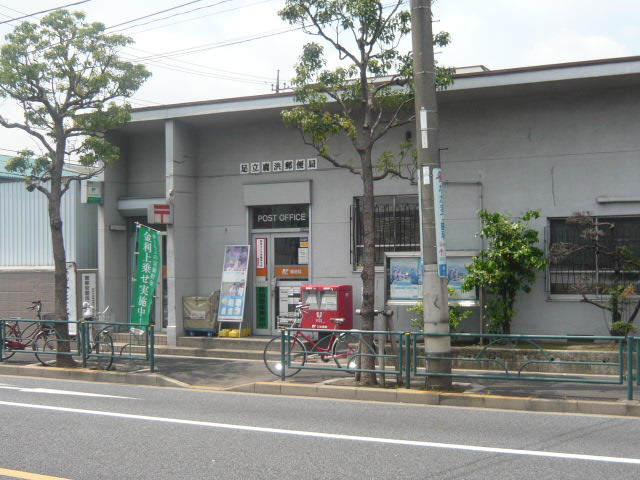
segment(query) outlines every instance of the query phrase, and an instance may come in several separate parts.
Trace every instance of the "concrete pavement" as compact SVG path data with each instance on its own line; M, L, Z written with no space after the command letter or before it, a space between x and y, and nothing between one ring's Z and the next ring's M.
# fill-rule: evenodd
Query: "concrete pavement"
M83 368L68 369L40 366L32 355L22 354L0 364L0 375L16 375L52 378L186 388L199 388L250 393L332 398L373 401L548 412L577 413L640 417L640 402L636 400L628 401L626 385L578 384L559 382L534 382L454 379L455 392L436 392L423 390L424 379L413 379L411 390L403 388L362 387L355 384L351 375L330 371L303 371L283 382L267 371L262 361L213 358L156 356L156 373L150 373L148 364L126 362L118 363L113 371L102 371L95 368ZM640 389L636 385L633 396L640 399Z

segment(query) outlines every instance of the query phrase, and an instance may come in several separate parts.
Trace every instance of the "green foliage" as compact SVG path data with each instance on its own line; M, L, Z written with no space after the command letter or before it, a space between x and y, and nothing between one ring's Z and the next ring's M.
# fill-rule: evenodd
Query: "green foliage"
M637 328L631 322L621 321L615 321L617 322L612 322L609 328L611 335L616 336L622 336L626 337L628 335L636 332Z
M39 23L23 22L5 37L7 42L1 48L0 71L0 97L13 99L22 107L23 120L16 123L0 117L0 126L23 129L42 144L45 153L41 156L25 150L7 164L7 169L25 175L28 184L44 190L42 183L58 177L66 160L72 155L83 165L100 167L113 161L118 157L118 149L105 140L105 132L123 125L128 121L130 108L125 104L116 104L114 100L131 96L150 75L144 66L122 61L116 52L131 43L131 39L122 35L106 34L104 25L99 23L87 23L83 13L57 10L42 18Z
M455 332L464 320L471 315L472 311L467 309L463 309L458 303L449 304L449 323L451 332ZM407 308L407 311L416 313L420 316L411 320L411 324L412 328L422 331L424 327L424 304L420 300L417 304L411 307ZM448 292L450 296L455 294L455 290L448 286Z
M488 244L486 249L476 256L468 267L468 274L461 288L466 291L479 287L485 288L490 296L486 305L486 313L489 320L489 333L509 333L511 322L515 313L514 306L516 296L519 291L529 292L535 280L535 272L544 268L547 263L542 250L535 246L538 242L538 232L502 213L494 213L483 210L479 213L483 226L479 234ZM530 209L521 217L524 222L539 218L539 212Z
M305 44L295 68L296 75L292 81L295 91L295 99L301 106L282 112L285 125L297 127L303 134L305 143L314 147L319 154L335 166L345 168L357 175L363 171L352 159L340 160L331 152L330 139L343 135L350 139L359 155L370 155L374 144L391 129L413 122L412 56L410 52L401 52L398 48L400 41L411 32L411 14L401 9L402 1L395 1L387 8L380 0L344 0L339 2L326 0L287 0L285 6L279 13L280 17L292 24L304 26L305 31L321 38L338 52L342 61L336 67L328 68L323 45L316 42ZM402 162L407 158L401 145L397 152L384 151L370 161L376 172L376 180L388 175L414 179L415 165ZM444 88L452 83L453 69L438 68L437 81L440 87ZM434 36L434 45L444 47L450 42L449 33L441 32Z

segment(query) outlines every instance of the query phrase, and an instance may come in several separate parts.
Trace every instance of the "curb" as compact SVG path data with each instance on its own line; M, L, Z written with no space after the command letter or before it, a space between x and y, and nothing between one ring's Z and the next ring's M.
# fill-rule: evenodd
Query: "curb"
M629 401L625 400L616 402L564 399L551 399L532 397L519 397L439 392L429 392L417 390L397 389L385 389L361 387L350 387L316 384L312 385L278 382L258 382L236 388L232 387L225 390L249 393L355 400L424 405L495 409L553 413L568 413L619 416L640 417L640 400Z
M532 397L521 397L464 393L434 392L400 388L396 389L389 389L332 385L328 384L305 384L279 381L250 383L228 387L206 387L194 386L167 376L155 373L134 373L68 368L44 367L37 365L0 365L0 375L38 377L54 379L74 380L149 386L183 388L257 394L280 395L350 400L437 406L496 409L534 412L561 413L640 417L640 400L600 401L573 399L552 399Z
M0 365L0 375L37 377L53 379L87 381L149 386L165 386L185 388L189 388L191 386L184 383L166 376L154 373L135 373L94 370L79 368L69 368L47 367L35 365Z

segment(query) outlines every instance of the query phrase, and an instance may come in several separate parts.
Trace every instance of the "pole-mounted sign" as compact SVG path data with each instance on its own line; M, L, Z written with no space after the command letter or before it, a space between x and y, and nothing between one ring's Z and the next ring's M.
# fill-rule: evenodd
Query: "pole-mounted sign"
M440 277L448 277L447 268L446 250L445 239L445 226L444 203L444 197L442 175L442 170L439 168L433 168L433 180L435 223L437 253L438 273Z

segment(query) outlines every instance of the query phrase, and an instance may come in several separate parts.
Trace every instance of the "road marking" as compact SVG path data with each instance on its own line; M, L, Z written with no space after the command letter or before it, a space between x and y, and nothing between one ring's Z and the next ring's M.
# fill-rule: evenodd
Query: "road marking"
M616 457L544 451L503 448L421 441L327 433L252 426L228 424L172 418L141 415L53 406L0 401L0 405L14 407L44 410L109 417L164 423L178 424L223 429L287 435L316 438L397 445L468 451L484 453L516 455L603 462L640 465L640 458L634 458Z
M39 474L19 471L0 468L0 476L4 476L18 479L31 480L72 480L65 478Z
M96 397L108 398L131 399L136 399L131 397L100 394L86 392L82 392L63 390L52 389L42 388L27 388L12 386L4 384L0 384L0 389L13 390L17 390L21 392L32 393L42 393L46 394L67 395L73 396Z

